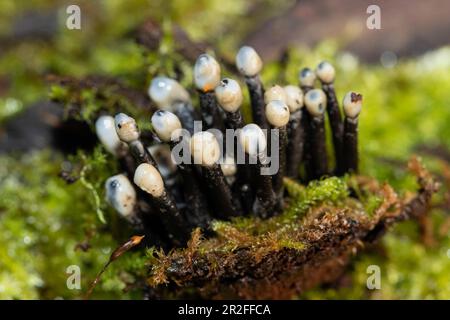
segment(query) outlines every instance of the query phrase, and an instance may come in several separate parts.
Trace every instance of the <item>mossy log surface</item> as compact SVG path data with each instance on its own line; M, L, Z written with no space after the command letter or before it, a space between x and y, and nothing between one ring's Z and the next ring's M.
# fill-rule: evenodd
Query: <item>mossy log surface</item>
M253 236L230 223L225 227L216 227L217 237L206 240L202 239L199 229L195 230L186 249L171 251L167 256L160 252L152 265L149 282L154 288L156 295L178 298L182 297L264 299L288 299L320 284L331 283L341 276L352 256L364 248L364 244L374 242L393 224L407 219L418 218L427 213L427 207L433 194L437 191L438 185L414 157L410 162L409 168L417 177L419 188L416 194L400 198L388 184L380 185L374 180L363 177L352 177L357 183L360 192L379 196L382 200L372 214L365 212L359 199L352 197L344 199L343 203L329 204L325 202L310 208L304 217L297 221L298 226L291 225L281 238L280 233L270 232Z

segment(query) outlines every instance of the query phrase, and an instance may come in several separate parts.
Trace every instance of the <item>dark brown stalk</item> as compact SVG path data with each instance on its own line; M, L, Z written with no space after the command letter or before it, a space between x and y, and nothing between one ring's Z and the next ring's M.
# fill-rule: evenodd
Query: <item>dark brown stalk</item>
M226 116L225 123L226 128L235 130L240 129L244 126L244 123L242 115L240 111L239 110L235 112L225 112Z
M151 155L147 148L144 145L140 139L133 141L128 144L131 152L137 163L147 163L152 165L156 167L157 169L157 164L153 157Z
M279 129L271 134L278 135L279 143L279 151L278 155L279 165L279 169L277 173L272 177L273 183L273 189L276 195L279 204L282 206L284 188L283 187L283 179L286 174L286 165L287 133L287 129L285 125L284 127L278 128ZM272 158L275 155L271 155Z
M358 171L358 118L345 117L344 122L344 142L343 146L344 166L344 172L357 173Z
M304 174L303 181L306 182L312 180L314 175L313 170L312 160L311 155L312 157L311 142L311 117L306 107L301 109L302 114L301 118L301 122L304 132L303 156ZM302 89L304 95L306 95L308 91L314 88L311 86L301 86L301 91Z
M194 121L198 121L201 119L194 108L193 107L191 103L183 102L178 102L173 105L174 113L179 119L184 129L188 130L191 135L194 134Z
M262 129L268 129L269 127L265 116L264 109L265 105L264 100L264 87L258 75L253 77L245 77L245 81L249 92L251 104L253 121L256 124Z
M160 197L151 197L151 201L155 208L157 208L159 214L162 222L167 232L170 239L175 246L184 246L189 238L190 234L189 226L187 224L181 213L175 204L175 203L169 194L165 191Z
M333 83L327 84L323 83L322 88L327 98L327 111L330 123L332 133L332 137L335 155L336 167L335 171L338 176L342 175L344 172L343 143L343 130L342 117L336 95Z
M286 161L286 176L295 179L299 176L299 169L303 159L304 143L305 135L304 126L302 122L302 116L304 108L298 110L291 114L289 122L287 128L288 139L288 143L286 153L287 158Z
M255 201L253 205L253 213L262 218L267 218L273 216L277 202L275 193L273 189L272 180L272 176L268 175L261 175L261 169L269 166L267 159L265 155L260 155L258 159L256 164L251 166L253 170L254 180L254 186L256 197Z
M325 133L324 116L316 117L311 116L310 130L311 148L311 156L313 171L313 178L318 179L323 176L328 174L328 161L326 149L326 138Z
M182 180L184 200L187 205L186 221L193 227L200 227L204 229L207 229L211 221L211 217L208 212L207 203L205 196L202 191L199 181L193 166L189 164L181 163L177 165L179 174ZM172 150L178 143L185 143L182 141L174 141L169 144L171 149ZM184 156L180 151L180 157Z
M205 166L201 166L201 171L208 193L210 206L214 209L212 213L218 217L216 218L227 219L234 216L238 216L242 214L242 209L240 203L234 200L232 194L231 190L226 180L220 167L217 163L209 167Z
M216 100L214 91L205 92L199 91L200 105L202 118L204 127L203 130L213 129L211 128L217 129L224 133L225 127L221 116L219 112L219 108Z

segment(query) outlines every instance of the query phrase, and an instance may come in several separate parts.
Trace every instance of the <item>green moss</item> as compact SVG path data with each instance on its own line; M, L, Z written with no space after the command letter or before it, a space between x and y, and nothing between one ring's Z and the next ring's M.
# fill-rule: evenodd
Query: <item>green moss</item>
M291 200L292 201L286 213L281 218L283 221L297 219L306 213L309 208L316 206L320 203L328 201L327 202L335 203L346 198L348 194L347 186L344 180L337 177L332 177L322 180L310 182L304 191Z
M211 43L217 53L233 62L236 47L253 22L263 20L269 14L260 10L250 19L242 19L242 12L250 7L247 2L233 0L226 3L220 0L195 2L183 0L146 2L144 10L140 0L98 2L80 1L87 24L81 33L64 28L64 18L59 21L60 30L50 42L24 42L4 49L0 58L0 83L5 83L0 100L0 123L3 124L35 102L48 99L48 85L43 81L46 74L69 75L79 78L94 74L120 79L127 88L139 90L144 95L150 79L157 74L176 75L184 86L192 88L192 65L176 52L176 44L170 31L175 24L181 25L193 38ZM81 267L84 290L107 260L111 252L124 238L123 224L104 200L103 183L108 176L117 173L117 162L98 147L92 154L80 153L70 159L77 182L69 186L57 176L65 159L46 150L19 156L0 155L0 259L0 298L79 298L82 292L67 290L65 269L73 263ZM337 72L336 86L339 101L347 90L360 91L364 97L363 111L360 118L360 150L362 174L390 183L397 190L414 190L416 183L405 171L406 161L419 145L450 147L450 112L448 108L448 89L450 85L450 48L446 47L414 59L401 60L392 71L377 65L363 65L356 57L340 51L342 42L324 39L316 48L290 48L285 67L275 61L266 63L262 77L265 83L297 83L297 71L302 66L315 66L320 60L327 59L335 64ZM306 296L316 298L449 298L449 260L445 253L450 245L447 238L440 238L432 250L422 245L414 223L399 227L384 240L387 258L375 253L362 256L355 262L351 288L315 290ZM214 224L219 236L228 237L230 245L220 250L229 250L240 242L238 237L262 243L275 243L280 247L302 250L303 244L285 237L298 220L316 206L332 204L339 207L348 196L347 179L330 178L304 186L288 180L285 185L290 197L286 213L266 222L253 218L242 218ZM67 107L82 106L77 116L91 124L101 109L112 114L119 110L135 116L141 128L149 129L148 112L109 87L98 90L90 87L79 91L53 84L50 88L50 97L64 103ZM143 275L145 261L155 253L138 251L123 256L109 268L93 296L100 298L134 298L136 292L124 293L125 284ZM20 14L30 9L47 10L61 5L56 1L0 1L0 36L7 36L11 30L11 22ZM164 35L160 47L152 53L138 46L129 35L149 14L163 24ZM383 274L382 291L370 292L365 287L367 264L380 264ZM366 213L370 214L378 207L382 198L355 189ZM261 1L257 7L264 8L272 14L291 1ZM441 161L429 156L423 159L436 174L442 173ZM88 252L74 251L76 244L88 240L92 247ZM436 226L443 222L444 211L436 209L432 212ZM244 115L249 120L248 95L245 91ZM434 201L441 204L444 195L442 191ZM224 70L224 76L231 76L228 70Z

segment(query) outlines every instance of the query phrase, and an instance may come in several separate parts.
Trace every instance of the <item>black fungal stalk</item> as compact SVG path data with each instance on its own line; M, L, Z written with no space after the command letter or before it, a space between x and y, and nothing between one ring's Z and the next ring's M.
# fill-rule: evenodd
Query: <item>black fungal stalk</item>
M223 219L228 219L233 216L242 215L242 209L240 204L237 200L233 198L231 190L218 163L220 156L220 147L214 135L204 131L194 134L190 141L190 149L192 158L195 164L200 165L202 176L204 180L205 186L208 191L210 203L212 209L212 213Z
M278 100L273 100L266 105L266 117L271 126L271 139L277 139L279 142L278 152L270 155L273 162L275 157L278 158L279 168L273 177L273 189L278 199L279 207L282 207L283 199L283 179L286 173L286 159L287 137L287 131L286 126L289 120L290 113L288 107L284 101Z
M315 178L314 177L312 159L312 152L310 132L311 132L311 118L310 114L306 108L302 108L302 114L301 119L304 130L305 137L304 142L303 156L304 172L304 181L307 182ZM300 88L305 96L310 90L314 89L314 85L316 78L315 74L310 68L306 67L301 69L299 73L299 78Z
M205 229L210 225L211 218L208 212L207 203L199 183L198 178L192 165L181 162L177 163L178 173L180 175L183 187L184 202L187 204L187 214L185 214L186 219L192 227L201 227ZM152 115L151 122L154 130L161 141L168 144L172 152L180 145L178 156L183 159L183 145L187 147L187 143L181 134L181 123L176 115L168 111L158 110Z
M146 163L142 163L136 170L134 177L134 183L149 195L153 206L157 210L170 239L175 246L182 246L186 244L190 234L188 225L182 216L171 196L165 188L163 180L160 174L156 168L150 164Z
M289 85L284 87L284 90L286 94L286 99L290 114L289 121L287 127L286 165L286 176L295 179L299 176L299 167L303 160L304 142L305 135L304 128L302 124L303 93L297 86Z
M322 89L327 97L327 111L331 129L336 165L335 173L339 176L344 173L343 144L343 127L342 118L334 87L335 69L330 63L323 61L317 66L316 73L322 85Z
M264 134L260 127L255 124L249 124L242 129L240 137L240 142L244 150L248 155L250 161L253 161L253 164L248 164L251 168L254 177L253 186L256 196L252 209L255 214L263 218L271 217L274 213L277 202L276 195L273 189L272 182L272 176L267 173L263 173L262 170L269 168L268 157L267 159L266 152L267 142Z
M261 59L257 53L252 47L246 46L241 47L236 57L236 66L240 73L244 76L250 97L253 121L263 129L268 129L268 124L264 112L264 88L259 76L261 70L263 65Z
M326 142L324 116L326 100L326 97L322 90L318 89L309 90L305 97L305 104L307 109L310 114L310 129L308 137L310 138L311 163L313 178L318 179L328 174L328 159L326 149Z
M358 117L362 107L362 95L354 92L348 92L344 98L343 103L345 115L344 124L344 172L354 173L358 173Z

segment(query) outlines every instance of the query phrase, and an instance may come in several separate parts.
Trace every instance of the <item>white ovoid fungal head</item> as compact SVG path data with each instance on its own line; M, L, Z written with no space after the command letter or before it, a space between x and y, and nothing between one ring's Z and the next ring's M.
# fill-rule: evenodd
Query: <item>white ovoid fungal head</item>
M237 167L233 157L228 155L227 155L221 164L221 169L224 175L224 176L228 177L233 176L235 175L237 171Z
M148 193L152 196L156 198L161 197L164 193L165 188L164 187L164 183L160 173L153 165L146 163L141 163L137 168L134 175L134 182L139 188Z
M272 100L267 104L265 109L265 113L267 120L272 126L277 128L285 126L289 121L290 112L288 107L284 101L278 100Z
M332 64L326 61L321 61L318 65L316 69L316 74L320 81L324 83L328 84L333 82L335 78L335 70Z
M248 77L252 77L257 75L262 69L263 64L261 59L257 52L253 48L248 46L241 47L236 56L236 64L237 68L241 74Z
M219 85L220 81L221 71L220 66L216 59L211 56L207 54L201 54L196 61L194 68L194 81L197 89L203 92L208 92L212 91Z
M348 92L344 97L343 102L343 106L344 112L347 117L354 118L358 117L361 111L362 107L362 95L354 92Z
M96 121L95 126L97 136L102 144L109 153L116 155L119 147L122 143L118 136L115 127L114 117L108 115L104 115L99 117Z
M231 112L232 113L238 111L242 103L243 99L242 91L240 86L238 82L232 79L223 78L220 83L215 89L215 93L217 101L222 108L227 112Z
M122 216L126 218L130 218L134 213L136 202L136 193L134 188L127 177L123 174L119 174L111 177L107 179L105 183L106 197L107 202Z
M148 94L158 107L165 110L171 110L171 106L176 102L189 102L190 98L189 93L175 80L164 76L160 76L152 79L148 90Z
M274 100L280 100L286 103L287 102L287 98L286 93L282 87L278 85L274 85L265 91L264 96L264 100L266 104Z
M300 70L299 75L299 81L301 86L313 87L316 79L316 76L314 72L309 68L304 68Z
M298 110L303 107L303 93L301 89L297 86L292 85L288 85L284 87L284 92L285 90L287 100L286 103L288 106L291 113L292 113Z
M114 117L115 122L115 126L118 137L123 141L128 143L139 139L140 134L135 119L123 113L119 113Z
M199 164L208 167L214 165L219 160L221 152L219 144L215 136L211 133L206 131L201 131L203 132L198 132L193 135L190 140L190 145L191 155L193 159L195 164Z
M158 110L152 115L151 120L152 126L154 130L160 139L164 142L168 142L176 140L180 137L181 133L182 126L180 120L176 115L169 111L162 110Z
M265 150L267 146L267 141L263 131L258 125L254 124L248 124L242 128L239 138L242 147L246 153L252 156L256 156Z
M309 90L305 96L304 102L307 109L310 114L316 117L322 116L324 113L326 109L326 96L324 92L320 89L311 89L313 90Z

